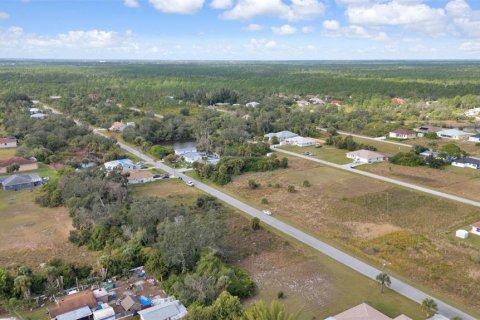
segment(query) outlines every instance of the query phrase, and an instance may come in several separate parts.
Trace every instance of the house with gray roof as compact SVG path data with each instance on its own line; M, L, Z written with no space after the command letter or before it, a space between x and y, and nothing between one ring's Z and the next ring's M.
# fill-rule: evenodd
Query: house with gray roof
M37 174L31 174L19 175L15 174L10 176L0 177L0 183L2 186L3 190L8 191L15 191L23 189L31 189L42 185L43 179Z
M270 141L275 137L281 142L285 141L287 139L293 138L298 136L298 135L292 132L288 131L279 131L281 132L273 133L269 133L263 136L266 138Z
M176 320L183 319L187 314L187 309L177 300L169 299L165 299L160 303L154 306L138 312L141 320Z

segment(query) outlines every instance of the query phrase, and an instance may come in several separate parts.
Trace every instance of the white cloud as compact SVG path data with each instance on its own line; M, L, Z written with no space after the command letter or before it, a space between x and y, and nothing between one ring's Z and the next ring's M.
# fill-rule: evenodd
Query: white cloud
M334 20L326 20L323 24L324 28L322 34L329 37L343 37L348 38L367 39L380 41L384 41L388 39L388 37L386 33L382 31L370 30L367 29L362 26L352 25L345 27L341 27L338 21Z
M276 47L278 45L275 41L262 38L261 39L253 38L252 38L248 44L247 43L246 48L252 51L263 51L272 49Z
M471 8L468 3L467 3L463 0L454 0L449 2L448 2L445 8L446 12L451 16L456 17L463 16L467 14L471 11Z
M200 10L203 7L205 0L174 0L176 1L168 0L149 0L153 7L158 10L165 13L188 14L193 14Z
M452 17L454 26L461 36L476 38L480 38L480 11L473 11L469 4L463 0L454 0L447 3L445 9L448 15Z
M323 3L318 0L291 0L291 3L287 5L281 0L239 0L235 6L221 15L222 18L232 20L247 20L257 16L267 15L268 16L273 16L290 21L307 20L313 19L324 13L325 7Z
M315 30L315 28L311 26L305 26L303 27L302 28L302 32L306 34L311 33L313 33Z
M0 11L0 20L4 20L9 19L10 15L6 12L2 11Z
M475 42L471 41L469 41L461 44L459 49L462 51L464 51L472 53L480 53L480 41Z
M340 25L338 21L336 20L325 20L323 23L323 25L324 29L331 30L336 30L340 29Z
M253 32L261 31L265 28L261 25L257 24L252 23L254 24L249 24L248 26L243 28L244 31Z
M140 6L138 0L124 0L124 5L131 8L138 8Z
M233 5L233 0L212 0L210 6L215 9L227 9L232 7Z
M274 34L279 35L292 35L296 33L297 31L297 29L296 28L291 26L287 24L280 27L272 27L271 29Z

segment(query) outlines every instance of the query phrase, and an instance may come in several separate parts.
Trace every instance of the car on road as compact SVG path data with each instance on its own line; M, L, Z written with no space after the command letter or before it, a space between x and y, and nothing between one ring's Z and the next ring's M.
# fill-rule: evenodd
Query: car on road
M186 182L187 186L193 187L195 185L193 181L190 180Z
M311 152L306 151L305 153L304 151L304 155L309 156L314 156L315 154Z
M164 179L166 179L170 178L170 175L168 173L165 173L160 176Z
M153 175L153 178L156 179L161 179L162 177L162 175L158 174Z
M271 216L272 214L270 210L262 210L263 213L267 215Z

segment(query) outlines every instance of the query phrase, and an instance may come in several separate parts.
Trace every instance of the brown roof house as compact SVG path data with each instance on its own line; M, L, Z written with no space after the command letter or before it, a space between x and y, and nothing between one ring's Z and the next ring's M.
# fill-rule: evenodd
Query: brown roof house
M19 165L20 167L18 171L28 171L38 169L38 164L36 160L24 159L26 158L18 157L14 157L9 159L4 160L0 160L0 173L6 173L7 171L7 167L15 163Z
M400 315L395 318L391 318L387 316L365 303L361 304L332 317L328 318L324 320L413 320L405 315Z
M92 319L92 314L91 309L97 308L97 302L93 293L93 292L88 290L69 295L56 300L56 306L47 309L51 319L60 320L75 320Z
M17 147L17 139L11 138L0 138L0 148L13 148Z
M142 305L137 297L133 295L126 295L121 301L120 303L122 307L123 307L125 311L129 311L134 313L135 315L138 311L142 310Z

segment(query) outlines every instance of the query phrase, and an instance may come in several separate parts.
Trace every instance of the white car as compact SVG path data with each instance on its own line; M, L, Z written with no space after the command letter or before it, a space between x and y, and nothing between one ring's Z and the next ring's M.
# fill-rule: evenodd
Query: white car
M267 210L262 210L263 213L270 216L272 215L271 211Z
M190 180L186 182L187 185L191 187L193 187L195 185L193 181Z

